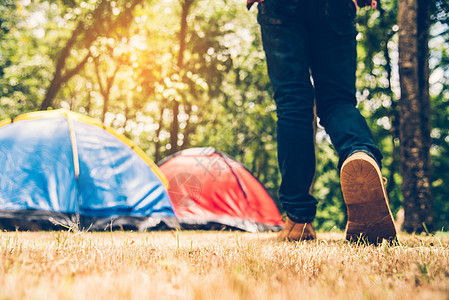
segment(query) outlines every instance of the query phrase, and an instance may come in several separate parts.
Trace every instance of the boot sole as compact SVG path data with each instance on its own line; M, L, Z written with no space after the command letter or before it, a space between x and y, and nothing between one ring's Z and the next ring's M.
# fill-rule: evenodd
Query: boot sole
M396 240L396 230L393 221L392 215L389 207L387 194L384 186L381 172L376 162L368 155L360 152L352 155L345 161L341 169L341 186L345 202L347 207L348 221L346 228L346 239L350 241L363 241L376 244L381 243L383 239L390 241Z

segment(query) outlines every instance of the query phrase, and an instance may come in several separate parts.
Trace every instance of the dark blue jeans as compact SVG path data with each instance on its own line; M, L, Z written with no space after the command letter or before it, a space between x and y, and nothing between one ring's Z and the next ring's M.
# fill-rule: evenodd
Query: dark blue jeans
M277 107L277 128L278 158L282 181L279 192L280 199L289 218L296 222L302 223L311 222L315 217L317 200L308 192L315 173L314 130L313 126L314 116L313 107L316 102L316 112L321 124L329 135L340 159L338 169L347 157L356 151L362 151L370 155L380 164L382 156L375 144L370 130L364 118L356 107L357 101L355 96L356 48L356 37L357 33L354 22L356 9L352 0L266 0L259 4L258 22L261 26L263 45L267 60L268 72L274 91L274 97Z

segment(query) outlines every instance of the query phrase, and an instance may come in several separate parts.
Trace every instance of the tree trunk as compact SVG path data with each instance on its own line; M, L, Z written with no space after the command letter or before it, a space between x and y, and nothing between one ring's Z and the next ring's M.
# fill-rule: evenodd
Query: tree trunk
M110 96L111 89L115 80L115 78L120 68L120 65L117 65L114 70L112 75L109 77L106 76L106 83L103 83L103 81L101 78L101 73L98 59L94 59L94 63L96 76L100 91L104 101L101 119L104 125L106 113L108 112Z
M173 114L173 118L170 131L170 141L171 147L168 152L168 156L178 151L178 143L179 123L178 117L179 111L179 107L180 103L174 99L172 101L173 106L172 109Z
M185 126L183 134L184 136L180 150L182 150L188 148L190 145L190 135L195 131L195 127L194 124L191 123L191 119L192 107L189 103L186 103L184 106L185 113L190 117L186 120L186 126Z
M178 72L182 73L184 66L184 54L186 46L186 42L188 25L187 20L189 13L191 7L195 0L181 0L181 6L182 10L181 15L179 37L179 50L177 60L177 64ZM170 140L171 148L167 152L168 155L175 153L179 148L178 143L178 135L180 131L178 118L180 102L175 99L171 99L172 105L173 119L170 131Z
M156 131L155 135L156 139L154 144L155 146L155 153L154 158L155 156L155 162L159 162L161 159L162 158L161 149L160 134L163 127L163 118L165 109L163 104L161 104L160 107L160 112L159 125Z
M428 45L430 21L430 5L428 0L399 0L398 22L399 26L399 66L401 91L400 108L400 137L402 188L404 199L404 230L408 232L421 232L427 229L432 230L433 219L432 214L432 198L430 180L430 149L431 141L430 136L431 122L430 118L429 73L428 61L429 55Z

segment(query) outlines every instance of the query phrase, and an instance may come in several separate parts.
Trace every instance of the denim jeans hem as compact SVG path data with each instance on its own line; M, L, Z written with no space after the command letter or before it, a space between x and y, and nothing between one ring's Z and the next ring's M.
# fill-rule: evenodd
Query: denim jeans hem
M288 212L286 213L290 220L291 220L296 223L312 223L314 219L314 216L305 216L299 217Z
M375 160L375 161L379 167L379 169L382 169L382 165L380 160L370 151L366 148L362 147L364 148L357 148L352 151L352 153L351 151L347 157L340 161L338 168L339 172L341 169L342 164L343 166L344 161L352 155L358 152L361 152L366 154Z

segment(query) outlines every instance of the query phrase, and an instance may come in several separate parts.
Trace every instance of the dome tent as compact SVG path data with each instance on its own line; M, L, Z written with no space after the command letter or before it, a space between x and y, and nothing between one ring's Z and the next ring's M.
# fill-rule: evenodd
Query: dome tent
M91 118L65 110L56 110L29 113L21 115L12 120L0 121L0 210L0 227L9 230L17 228L24 230L45 229L53 229L76 226L92 230L103 230L107 227L130 229L172 228L178 225L165 185L167 181L158 168L145 154L129 140Z
M283 225L282 218L273 200L259 181L240 163L211 147L205 148L193 148L180 151L158 163L159 167L169 181L169 194L177 217L182 228L189 229L219 229L223 227L253 232L270 230L277 231L281 229Z

